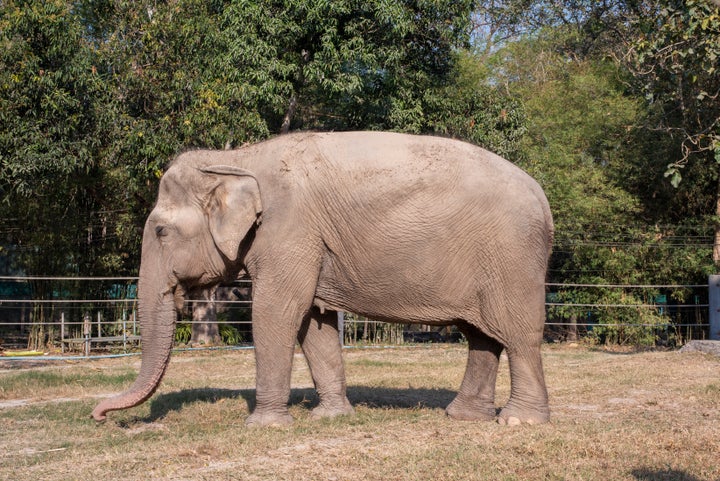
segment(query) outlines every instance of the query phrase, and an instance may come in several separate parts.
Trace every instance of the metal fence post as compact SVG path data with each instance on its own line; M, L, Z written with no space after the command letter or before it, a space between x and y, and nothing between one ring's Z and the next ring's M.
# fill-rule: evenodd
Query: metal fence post
M709 302L709 338L712 340L720 340L720 275L710 275L708 280Z
M127 311L123 309L122 320L122 330L123 344L123 348L124 352L127 352Z
M86 313L83 318L83 324L84 346L84 354L87 358L90 354L91 344L91 317L89 313Z
M338 327L340 344L344 346L344 332L345 316L343 311L337 311Z
M65 352L64 346L65 342L65 317L64 312L61 312L60 340L61 348L61 353Z

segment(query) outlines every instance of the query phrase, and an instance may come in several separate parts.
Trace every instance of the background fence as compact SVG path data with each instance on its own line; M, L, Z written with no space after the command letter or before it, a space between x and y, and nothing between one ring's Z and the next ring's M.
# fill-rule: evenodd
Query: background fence
M141 340L136 312L137 278L116 278L0 277L0 347L6 351L17 349L48 352L113 352L137 349ZM653 285L548 284L545 338L549 341L567 341L584 340L588 342L656 346L677 346L694 339L709 338L708 285ZM238 280L231 284L220 287L211 300L206 292L193 293L193 300L187 301L176 332L177 344L209 344L250 345L252 341L250 322L252 287L249 280ZM457 342L463 338L455 328L381 323L347 313L343 317L343 340L345 344L396 344L426 342Z

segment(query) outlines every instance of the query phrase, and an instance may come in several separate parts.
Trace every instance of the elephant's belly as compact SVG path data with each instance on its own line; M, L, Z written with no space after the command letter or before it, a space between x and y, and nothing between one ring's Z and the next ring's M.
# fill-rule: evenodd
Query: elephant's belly
M470 318L470 316L461 312L453 312L444 306L437 306L411 305L396 303L374 303L358 302L352 299L345 302L329 302L320 297L316 297L314 304L323 311L330 310L350 312L379 321L399 323L413 323L435 325L443 325L454 324L460 319Z
M444 325L453 323L460 319L476 318L479 308L477 296L473 294L475 290L470 286L442 286L439 279L431 280L420 277L413 279L387 275L385 276L363 276L363 279L350 279L332 276L321 277L317 286L314 304L322 310L333 310L351 312L381 321L392 322Z

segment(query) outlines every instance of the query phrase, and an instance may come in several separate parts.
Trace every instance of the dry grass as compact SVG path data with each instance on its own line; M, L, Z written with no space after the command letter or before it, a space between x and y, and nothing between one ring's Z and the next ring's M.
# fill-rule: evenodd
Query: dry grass
M554 418L549 425L510 428L491 423L464 423L445 418L443 408L453 397L464 371L465 349L461 346L352 350L345 351L351 399L358 413L349 419L310 421L308 409L315 401L305 363L298 357L294 370L292 407L297 422L290 428L248 429L243 423L253 396L254 362L251 350L176 354L163 385L150 402L133 410L111 413L108 423L98 426L88 418L97 397L120 390L134 377L140 359L134 358L35 366L0 364L0 479L87 480L429 480L660 480L714 481L720 479L720 358L697 353L657 352L608 352L577 346L546 346L544 356ZM499 376L498 401L502 405L510 390L506 363Z

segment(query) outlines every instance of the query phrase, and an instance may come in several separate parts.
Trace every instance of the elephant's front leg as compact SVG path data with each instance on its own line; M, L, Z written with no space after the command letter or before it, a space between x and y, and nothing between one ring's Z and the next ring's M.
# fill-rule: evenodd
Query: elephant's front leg
M298 339L309 365L312 377L320 400L319 404L312 412L313 417L330 417L353 414L354 411L346 396L346 384L342 351L338 328L337 312L333 311L320 312L319 308L313 308L302 326L298 335Z
M305 308L299 297L284 298L278 295L268 295L262 285L258 284L255 288L253 307L252 329L255 348L256 366L256 405L254 411L246 420L246 425L289 425L293 420L288 410L292 364L298 331L310 305L310 300Z

